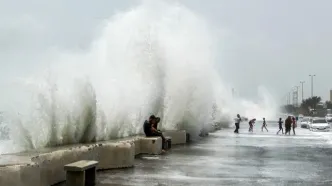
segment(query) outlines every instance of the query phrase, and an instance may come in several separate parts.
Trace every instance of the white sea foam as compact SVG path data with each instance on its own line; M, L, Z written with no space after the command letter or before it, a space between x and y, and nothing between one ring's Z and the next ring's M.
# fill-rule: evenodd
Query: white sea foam
M6 115L5 119L11 130L11 138L16 144L26 149L99 140L104 140L142 133L142 124L149 115L154 114L162 118L161 127L165 129L188 129L195 137L203 127L212 123L221 122L227 126L237 112L250 116L267 117L275 113L273 99L269 97L265 90L261 90L262 96L262 103L257 104L245 100L232 98L230 86L224 83L220 77L216 67L216 46L217 36L213 34L204 20L189 9L179 4L161 1L145 1L131 10L117 14L107 20L101 34L93 43L88 53L70 53L63 51L53 52L43 66L39 66L37 72L27 77L15 77L10 90L14 92L10 97L6 97L9 106L5 111ZM0 149L2 153L8 150ZM8 149L14 145L7 145Z

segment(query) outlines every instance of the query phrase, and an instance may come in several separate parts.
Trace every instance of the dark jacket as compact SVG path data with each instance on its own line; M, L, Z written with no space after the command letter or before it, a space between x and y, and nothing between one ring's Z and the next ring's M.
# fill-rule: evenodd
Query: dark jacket
M292 119L291 118L287 118L285 121L285 127L291 127L292 123Z
M152 127L151 123L148 123L150 122L146 120L144 123L143 128L144 132L146 136L150 136L152 134L151 127Z

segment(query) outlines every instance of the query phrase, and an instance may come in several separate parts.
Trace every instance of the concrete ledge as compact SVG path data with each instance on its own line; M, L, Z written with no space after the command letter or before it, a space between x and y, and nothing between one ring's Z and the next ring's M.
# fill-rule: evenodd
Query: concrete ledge
M36 186L40 185L40 170L38 166L38 165L33 164L30 164L26 165L14 165L2 167L0 167L0 185L3 186Z
M142 137L140 141L140 145L141 149L140 148L140 153L145 154L161 154L162 148L162 141L161 137Z
M19 166L12 166L8 167L1 167L0 170L0 185L7 185L18 186L22 185L20 178L20 171Z
M141 152L141 146L140 148L141 144L141 138L146 137L144 136L133 136L135 137L131 137L128 139L124 141L126 142L133 143L135 146L135 150L134 148L135 152L135 156L140 154Z
M18 165L14 165L12 166L4 167L0 167L0 185L4 185L4 186L8 185L13 186L19 186L23 185L23 184L20 177L20 166Z
M134 141L135 147L135 156L141 154L141 139L138 139Z
M64 169L65 165L81 160L94 160L99 162L97 169L99 170L130 167L134 166L135 155L144 154L161 154L162 146L162 139L158 137L135 136L122 139L110 141L100 142L92 144L79 144L49 149L43 149L33 152L20 153L16 154L2 155L3 159L14 159L15 161L9 163L11 164L0 164L0 186L49 186L66 180L66 173ZM186 143L186 131L167 131L163 134L172 138L172 144L182 144Z
M173 146L174 145L181 144L185 144L186 142L186 131L184 130L177 131L173 130L169 130L171 131L167 131L163 132L164 137L165 136L167 136L171 137L172 141Z
M117 143L106 143L99 147L98 151L98 155L96 159L95 160L99 162L97 169L104 169L121 168L130 167L134 166L135 152L135 143L131 142L121 142Z
M83 146L64 150L60 150L48 153L42 154L38 156L32 158L33 162L39 165L40 170L40 174L41 184L46 186L55 184L65 180L66 174L63 167L67 164L83 159L92 160L96 159L97 151L96 152L97 145L90 146L92 147L87 146Z
M20 179L24 186L26 186L30 184L32 186L32 185L36 185L40 184L41 177L40 176L40 170L39 165L35 164L31 164L31 165L24 166L20 166Z
M108 142L103 143L73 148L66 150L60 150L40 155L32 158L32 161L40 165L40 171L41 183L44 185L52 185L60 182L65 180L66 174L63 168L65 165L81 160L95 160L99 162L97 169L106 169L117 168L132 167L134 164L135 144L127 142Z

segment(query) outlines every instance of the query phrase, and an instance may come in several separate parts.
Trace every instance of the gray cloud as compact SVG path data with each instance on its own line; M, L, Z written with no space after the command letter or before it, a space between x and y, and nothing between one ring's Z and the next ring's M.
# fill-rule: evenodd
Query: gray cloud
M220 52L219 56L220 72L225 80L232 83L237 91L245 97L254 98L257 94L256 90L259 85L267 86L279 99L286 94L293 86L298 85L300 80L305 80L305 97L310 94L309 74L313 73L317 74L315 81L315 94L327 99L331 86L328 81L332 78L330 71L332 67L332 44L332 27L330 23L332 16L330 9L332 2L327 0L314 1L308 0L296 0L292 1L284 0L275 1L255 0L248 1L238 0L210 0L204 2L200 0L183 0L182 3L204 18L214 29L227 31L220 44ZM46 56L46 49L54 47L65 51L83 51L87 49L95 36L102 21L108 18L118 11L128 10L140 2L136 0L120 0L116 1L102 0L98 1L80 0L67 1L63 0L51 1L34 0L28 1L20 0L10 1L0 0L0 58L2 82L6 81L9 74L18 73L26 73L34 67L35 63L40 63Z

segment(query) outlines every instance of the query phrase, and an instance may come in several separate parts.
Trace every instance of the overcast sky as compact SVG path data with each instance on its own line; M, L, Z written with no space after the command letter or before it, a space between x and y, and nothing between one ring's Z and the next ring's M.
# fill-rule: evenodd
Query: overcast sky
M280 0L276 1L256 0L183 0L182 3L194 12L201 15L213 28L228 31L220 46L220 72L224 80L232 84L240 95L254 99L257 95L257 87L261 85L265 86L281 101L282 97L301 81L306 81L304 88L304 97L310 96L310 83L309 74L316 74L314 81L314 94L321 96L325 99L329 99L329 91L332 87L332 44L332 10L332 1L328 0ZM8 81L8 74L20 74L28 72L39 62L48 56L46 49L55 47L68 51L86 50L92 41L102 22L118 11L126 11L141 2L137 0L100 0L96 1L86 0L0 0L0 45L1 83Z

